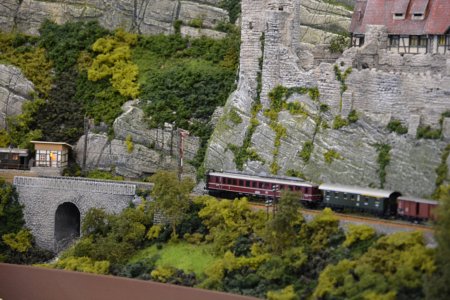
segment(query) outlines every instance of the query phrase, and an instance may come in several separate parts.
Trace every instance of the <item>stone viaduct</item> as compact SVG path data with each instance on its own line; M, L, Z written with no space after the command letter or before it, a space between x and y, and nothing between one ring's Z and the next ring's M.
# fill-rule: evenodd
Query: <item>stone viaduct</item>
M33 177L15 176L13 183L17 190L19 197L19 201L24 207L24 216L27 226L32 232L38 246L57 253L80 236L80 226L88 210L92 208L101 208L110 213L118 213L130 205L133 200L137 199L136 190L140 188L151 189L152 185L143 183L123 182L105 181L82 178L66 177Z

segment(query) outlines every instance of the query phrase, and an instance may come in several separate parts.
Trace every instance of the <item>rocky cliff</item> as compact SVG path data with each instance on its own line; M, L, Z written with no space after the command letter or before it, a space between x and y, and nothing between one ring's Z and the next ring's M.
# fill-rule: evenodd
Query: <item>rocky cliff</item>
M94 129L88 134L87 140L83 135L73 150L76 154L77 163L83 167L85 143L87 141L86 169L89 170L97 169L113 171L117 174L130 178L135 178L148 176L153 174L158 170L162 169L169 170L177 170L179 166L179 154L178 150L181 142L180 138L179 131L169 125L162 129L150 129L147 124L143 111L137 107L137 102L127 103L123 106L124 113L114 121L114 138L110 139L106 133L94 133L98 130ZM183 140L184 157L183 172L184 175L195 177L195 168L190 165L189 161L193 159L198 150L200 142L197 137L186 136Z
M34 86L22 73L19 69L13 66L0 64L0 128L6 128L6 116L17 115L22 112L22 104L26 101L31 99L31 95L34 91Z
M40 26L44 20L48 19L60 24L70 21L98 20L103 27L113 29L120 27L130 31L145 34L172 33L174 21L179 20L183 23L181 33L192 36L205 35L221 38L221 34L213 30L218 23L229 21L228 12L220 7L222 0L193 0L189 1L169 0L138 0L134 1L120 0L105 1L99 0L55 0L51 1L43 0L4 0L0 6L0 29L4 31L10 31L14 29L24 33L36 35ZM337 6L318 0L305 0L301 2L302 7L301 14L302 21L301 34L304 42L317 44L329 41L338 32L346 31L350 23L351 12L343 6ZM202 29L191 27L192 22L197 19L202 19ZM353 4L354 0L337 0L332 3L344 3L348 6Z
M299 42L298 38L302 23L300 1L244 0L242 4L242 30L241 63L238 89L231 95L224 110L224 114L211 139L206 158L206 168L230 170L240 168L249 173L293 173L315 182L330 182L366 186L384 187L419 196L429 196L435 188L436 167L448 163L440 158L449 140L443 139L416 139L416 130L426 128L440 132L447 138L448 114L450 107L450 60L449 56L403 55L393 54L386 50L386 38L383 28L373 28L366 38L367 42L364 48L347 50L335 64L323 63L316 67L311 62L311 55ZM401 135L387 130L387 124L395 119L408 128L408 134ZM276 109L273 103L276 94L268 95L278 86L285 86L278 100L284 102L283 109ZM237 125L229 121L228 115L232 110L238 112L243 121Z
M228 12L218 7L218 1L213 0L193 1L161 0L139 0L135 1L119 0L106 1L98 0L56 0L52 1L26 0L21 1L13 0L5 0L0 7L0 29L7 31L15 29L27 34L36 35L41 24L48 19L60 24L70 21L98 20L103 27L111 29L122 28L126 30L143 34L169 33L173 32L173 24L176 19L187 25L194 19L202 19L204 28L212 28L221 21L229 21Z

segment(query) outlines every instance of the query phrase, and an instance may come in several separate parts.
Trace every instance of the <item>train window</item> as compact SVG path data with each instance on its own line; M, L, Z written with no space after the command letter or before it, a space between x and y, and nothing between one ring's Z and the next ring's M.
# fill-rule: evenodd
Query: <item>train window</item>
M254 181L253 180L252 185L255 189L258 185L258 183Z
M246 181L246 187L250 187L250 181Z
M235 179L233 179L233 185L237 185L237 180Z
M240 186L244 186L244 181L243 180L239 180L239 184Z
M288 186L289 190L292 191L294 190L292 186Z

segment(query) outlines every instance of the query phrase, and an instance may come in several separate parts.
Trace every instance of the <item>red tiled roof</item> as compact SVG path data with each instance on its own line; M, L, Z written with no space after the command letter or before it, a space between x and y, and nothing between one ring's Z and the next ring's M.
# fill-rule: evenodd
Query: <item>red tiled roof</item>
M349 31L356 34L364 34L366 30L366 25L385 25L389 34L420 35L425 35L429 34L434 35L445 34L450 28L450 0L357 0ZM413 13L421 13L425 13L425 18L422 20L412 20ZM405 19L401 20L394 20L393 13L405 13Z
M410 10L411 14L418 13L425 14L429 1L430 0L413 0L412 3L411 8Z

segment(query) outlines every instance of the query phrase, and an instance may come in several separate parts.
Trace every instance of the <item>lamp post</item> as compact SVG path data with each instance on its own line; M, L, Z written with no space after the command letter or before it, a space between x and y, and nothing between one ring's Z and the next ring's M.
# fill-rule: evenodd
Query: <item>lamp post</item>
M275 215L276 208L277 194L278 190L279 192L279 185L275 184L272 186L273 196L273 215Z
M266 202L265 200L266 211L267 221L269 218L269 207L272 206L273 203L271 199L266 195Z
M183 167L184 147L184 139L189 135L189 131L178 128L179 136L179 145L178 143L179 148L179 152L178 169L178 178L181 182L182 173L183 171Z

